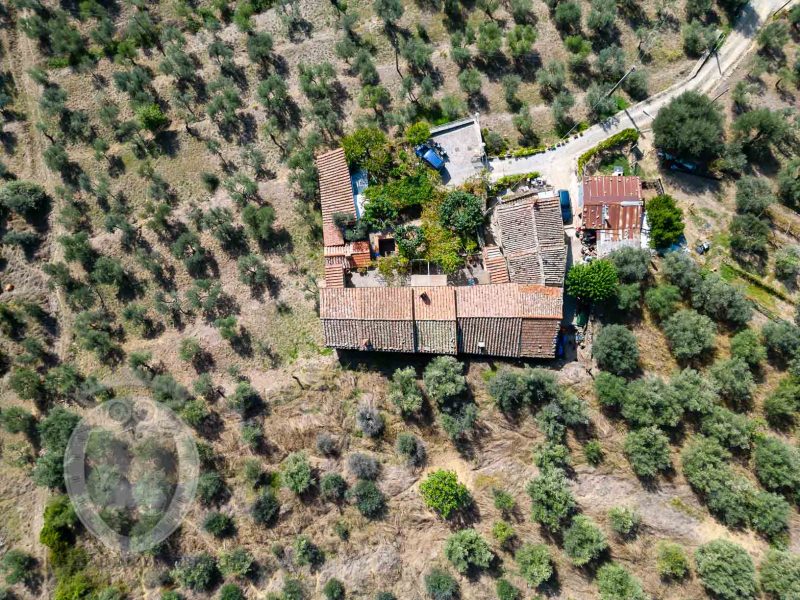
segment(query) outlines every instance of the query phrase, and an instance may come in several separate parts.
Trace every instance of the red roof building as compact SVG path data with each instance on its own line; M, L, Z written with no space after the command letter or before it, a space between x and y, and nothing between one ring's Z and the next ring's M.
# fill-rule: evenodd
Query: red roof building
M628 241L636 241L640 240L644 208L641 181L639 177L614 176L592 176L583 178L583 205L582 220L584 229L606 232L601 236L608 242Z

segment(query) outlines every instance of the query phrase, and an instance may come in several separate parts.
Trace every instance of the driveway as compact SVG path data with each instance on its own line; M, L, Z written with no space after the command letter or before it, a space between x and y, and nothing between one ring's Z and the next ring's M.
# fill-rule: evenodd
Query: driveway
M706 59L702 59L686 79L592 127L553 150L529 157L505 159L496 158L490 161L490 179L496 180L503 176L527 173L537 171L554 187L569 189L573 199L573 212L577 214L577 208L574 204L578 188L577 160L579 156L612 135L633 126L644 135L644 130L648 129L660 109L682 93L692 90L708 93L728 78L753 45L758 31L773 13L799 0L755 0L756 7L751 3L744 8L734 28L717 52Z

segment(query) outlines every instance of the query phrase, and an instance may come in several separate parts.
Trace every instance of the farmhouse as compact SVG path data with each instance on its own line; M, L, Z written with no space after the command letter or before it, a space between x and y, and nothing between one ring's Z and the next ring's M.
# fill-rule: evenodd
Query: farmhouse
M642 196L642 185L639 177L627 176L588 176L583 179L581 192L582 202L582 219L584 235L596 238L597 256L604 256L620 246L630 246L639 247L641 243L642 224L644 213L644 202Z
M325 270L324 285L320 290L320 313L326 346L342 349L447 354L478 354L509 357L554 358L562 314L564 273L566 264L566 248L559 202L552 190L524 192L507 197L494 208L490 231L494 243L484 246L480 260L468 263L468 273L455 276L420 274L410 276L406 285L388 286L371 272L371 260L381 252L380 246L368 240L347 242L334 217L336 213L353 212L358 192L353 186L343 150L337 149L317 157L322 209Z

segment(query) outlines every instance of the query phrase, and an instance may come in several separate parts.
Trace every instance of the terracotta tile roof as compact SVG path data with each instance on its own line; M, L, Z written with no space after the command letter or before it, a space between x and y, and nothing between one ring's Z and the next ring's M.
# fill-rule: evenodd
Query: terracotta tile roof
M340 264L326 264L324 274L325 283L327 288L343 288L345 283L344 266Z
M461 353L478 354L515 357L519 355L521 328L522 319L512 318L474 317L474 318L458 318L459 342L458 346Z
M505 257L497 246L486 246L483 253L484 267L489 271L490 277L490 282L494 284L508 283L510 281L507 262Z
M334 245L342 245L344 242L341 231L336 227L333 221L333 215L338 212L355 213L355 208L352 187L348 167L343 149L339 148L317 156L316 161L319 177L319 181L323 227L323 238L325 246Z
M555 354L556 339L560 326L559 320L534 319L523 319L521 324L520 343L520 356L538 358L553 358Z
M370 350L405 352L415 352L414 322L408 320L404 321L390 320L378 320L368 321L359 321L362 337L361 342L365 349Z
M456 354L458 349L457 346L457 324L455 318L451 321L419 320L414 321L414 327L416 342L416 351L419 352L445 354Z
M566 262L566 248L559 200L552 190L543 192L537 191L524 192L512 196L498 205L495 211L495 217L501 244L507 262L509 278L512 282L527 284L542 284L562 286Z
M347 253L350 259L350 262L354 268L364 268L369 267L372 261L370 247L368 241L358 241L347 244Z
M413 320L413 304L411 287L377 287L375 288L359 288L361 300L361 319L369 321L374 320Z
M551 332L557 332L562 313L562 289L540 285L521 285L510 283L460 287L326 288L320 289L320 312L326 344L337 348L452 354L458 352L505 356L532 356L549 357L553 354L555 337L550 341Z
M361 289L357 288L322 288L320 291L320 319L346 319L357 320L361 318Z
M526 285L524 286L519 286L520 300L520 316L527 318L550 318L561 319L563 312L563 292L562 288L536 285Z
M413 287L414 309L414 319L419 320L455 321L456 315L455 287L441 286L439 287Z
M639 239L643 214L643 204L640 179L636 177L598 177L585 177L583 183L583 203L582 218L583 226L588 229L613 231L613 239L621 240L630 239Z

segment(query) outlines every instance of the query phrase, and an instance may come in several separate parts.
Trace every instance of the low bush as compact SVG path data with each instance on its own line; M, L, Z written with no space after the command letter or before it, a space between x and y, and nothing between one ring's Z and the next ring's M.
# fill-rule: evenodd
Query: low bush
M464 529L451 535L447 540L444 547L445 556L451 562L458 572L464 574L471 570L487 568L495 557L488 544L475 529Z
M631 376L639 369L639 350L636 338L630 330L621 325L605 325L595 337L593 348L594 356L600 368L619 376Z
M690 309L684 309L676 312L664 322L663 326L671 351L678 361L685 362L697 359L708 353L714 349L716 332L716 326L709 318Z
M413 367L404 367L396 370L393 375L388 390L388 397L398 408L403 415L409 415L418 413L421 409L423 404L423 396L416 379L416 373Z
M402 433L398 435L396 442L396 449L399 454L405 458L408 465L416 467L420 466L425 463L426 457L426 450L422 441L412 434L406 433Z
M651 426L631 431L627 434L624 446L624 452L637 476L644 478L652 478L657 477L659 473L668 470L671 466L669 440L665 434L655 426Z
M343 600L345 597L345 588L343 583L339 580L335 578L332 578L327 581L323 587L323 594L327 600Z
M317 545L316 546L308 536L300 535L295 538L292 549L295 564L302 566L316 566L324 562L324 555Z
M455 513L462 511L472 504L472 499L468 490L463 484L459 483L454 471L438 470L429 474L420 486L420 492L427 507L435 511L446 520Z
M171 573L174 580L178 582L181 586L197 592L206 592L213 588L219 577L219 572L214 558L208 554L202 554L195 556L189 556L181 558Z
M689 572L689 560L683 548L678 544L667 542L663 542L658 545L657 564L657 570L659 575L664 579L681 580L687 576Z
M621 566L615 563L606 563L597 570L597 583L600 595L600 600L648 600L648 597L643 590L639 581Z
M251 508L251 515L253 519L257 524L265 526L270 526L276 523L280 512L280 504L273 492L268 490L263 493L254 503Z
M564 535L564 550L567 555L576 566L583 566L598 559L608 548L608 544L604 534L591 519L583 515L576 515Z
M545 544L524 543L515 553L514 558L521 575L530 586L535 588L550 580L553 575L553 567L549 549Z
M442 569L434 568L429 571L424 580L426 591L429 597L433 600L453 600L457 598L459 594L459 589L458 582L448 573Z
M234 534L236 529L233 519L228 515L218 512L211 512L205 519L203 523L203 528L213 536L219 538L225 538L230 537Z
M284 459L282 466L282 484L296 494L301 495L307 492L314 485L314 480L310 465L304 452L293 452Z
M380 465L374 457L363 453L356 452L348 457L348 468L352 475L359 479L375 480L378 476L380 472Z
M347 491L347 484L343 477L337 473L328 473L321 478L320 483L320 496L324 501L335 502L339 502L344 499Z
M773 600L791 600L800 596L800 555L772 548L768 550L764 559L759 566L759 583L762 590Z
M609 522L613 531L622 538L631 538L635 536L641 524L641 518L635 510L625 507L614 507L608 511Z
M527 491L532 501L532 519L552 532L560 530L576 508L576 503L562 471L556 469L552 469L543 472L528 484Z
M756 589L755 568L751 557L741 546L726 540L719 539L700 546L695 553L695 560L698 575L702 583L707 590L722 600L742 600L756 597Z
M351 499L355 504L360 513L364 516L371 519L377 518L382 515L385 509L385 499L383 494L379 489L372 481L364 480L359 480L347 493L347 497Z

